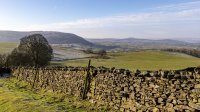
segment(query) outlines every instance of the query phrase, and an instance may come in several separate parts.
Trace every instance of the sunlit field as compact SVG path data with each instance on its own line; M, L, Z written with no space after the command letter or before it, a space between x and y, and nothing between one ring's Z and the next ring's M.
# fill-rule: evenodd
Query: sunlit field
M45 90L41 90L39 91L31 88L26 82L20 81L14 78L4 79L6 78L0 78L0 112L33 112L31 111L38 112L79 112L98 111L105 111L106 107L97 107L93 105L87 101L83 101L77 98L68 95L55 93L55 92Z
M0 53L2 54L6 53L10 53L16 46L17 48L18 43L12 42L0 42Z
M126 52L112 53L108 53L108 57L110 57L110 59L95 59L93 58L91 59L92 61L91 65L96 67L99 66L111 67L122 68L133 70L139 69L142 70L157 70L161 69L166 70L181 69L200 65L200 59L198 58L183 54L178 53L174 53L159 51L141 51L137 52ZM85 58L87 59L72 60L60 61L54 61L51 63L56 64L54 63L59 64L67 66L87 66L87 65L89 58Z

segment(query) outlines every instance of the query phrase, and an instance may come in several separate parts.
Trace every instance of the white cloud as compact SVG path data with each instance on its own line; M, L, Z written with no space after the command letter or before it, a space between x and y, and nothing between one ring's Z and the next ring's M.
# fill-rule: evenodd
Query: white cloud
M154 8L154 10L167 11L175 11L188 10L195 9L199 7L200 3L200 1L192 1L194 2L190 2L175 4L169 5L157 7L158 8Z
M31 25L25 28L21 28L21 30L46 30L61 31L75 33L82 36L92 38L121 38L125 37L152 38L164 38L177 37L175 38L181 37L185 38L190 37L198 38L200 34L200 1L196 1L198 2L193 2L177 4L165 6L158 7L154 9L150 12L146 12L133 14L116 16L97 18L85 19L74 21L68 22L56 23L40 25Z

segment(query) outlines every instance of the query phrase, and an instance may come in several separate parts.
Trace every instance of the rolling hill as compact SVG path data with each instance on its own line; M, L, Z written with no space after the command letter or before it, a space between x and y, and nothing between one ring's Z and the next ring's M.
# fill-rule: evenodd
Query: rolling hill
M168 39L158 40L144 39L132 38L116 39L112 38L108 39L86 39L75 34L69 33L60 32L52 31L32 31L28 32L10 31L0 31L0 42L19 42L22 37L32 34L36 34L37 33L41 34L46 37L50 44L69 44L78 45L78 47L83 48L87 48L89 47L101 49L112 50L110 49L117 50L129 50L148 49L158 49L176 47L185 47L200 48L199 44L195 43L193 43L177 40Z
M49 43L54 44L75 44L89 46L94 46L94 44L77 35L71 33L67 33L51 31L36 31L26 32L10 31L0 31L0 41L3 42L19 42L22 37L32 34L36 34L37 33L41 34L46 37L49 42Z
M146 39L131 38L117 39L112 38L114 39L109 38L111 39L89 39L87 40L95 43L103 43L107 42L112 43L121 43L134 44L138 44L136 45L141 44L162 44L177 45L185 45L189 44L189 43L181 41L169 39L156 40Z
M107 39L86 39L89 41L93 43L99 44L102 45L112 45L119 46L123 49L160 49L164 48L179 47L184 47L184 48L186 47L199 48L198 44L194 43L191 43L183 41L170 39L153 40L149 39L145 39L131 38L117 39L113 38L109 38Z

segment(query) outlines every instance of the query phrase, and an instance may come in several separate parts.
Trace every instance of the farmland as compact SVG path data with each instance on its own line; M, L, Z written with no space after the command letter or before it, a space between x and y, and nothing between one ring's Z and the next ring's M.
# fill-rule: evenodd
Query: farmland
M12 51L16 46L17 48L18 43L10 42L0 42L0 53L8 53Z
M173 53L161 51L133 51L129 52L108 52L106 56L110 58L108 59L103 59L91 58L92 60L92 66L97 66L95 67L101 66L110 67L123 68L133 70L139 69L142 70L157 70L161 69L166 70L181 69L189 67L198 66L200 65L200 59L195 57L179 53ZM62 60L60 61L51 61L51 64L55 65L70 66L87 66L87 65L89 58L86 57L95 56L92 54L88 54L81 52L83 51L67 48L65 47L53 46L54 52L54 59L57 58ZM11 52L13 48L14 48L19 44L17 43L11 43L1 42L0 45L0 53L7 53Z
M140 51L136 52L126 52L110 53L106 54L111 58L107 59L98 59L92 58L92 65L95 66L103 66L110 67L123 68L133 70L139 69L142 70L157 70L161 69L166 70L181 69L194 66L198 66L200 62L200 59L187 55L178 53L174 53L159 51ZM55 63L67 66L86 66L89 58L85 58L85 59L72 60L60 61L54 61L51 63Z

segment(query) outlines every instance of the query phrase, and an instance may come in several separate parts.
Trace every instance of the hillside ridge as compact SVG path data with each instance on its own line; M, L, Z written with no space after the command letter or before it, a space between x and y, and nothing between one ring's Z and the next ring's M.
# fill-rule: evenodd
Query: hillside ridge
M76 44L89 46L93 46L94 44L86 40L82 37L72 33L68 33L53 31L30 31L26 32L16 31L0 31L0 41L5 42L19 42L21 38L31 34L35 34L37 33L41 34L45 37L46 37L49 42L49 43L54 44Z

